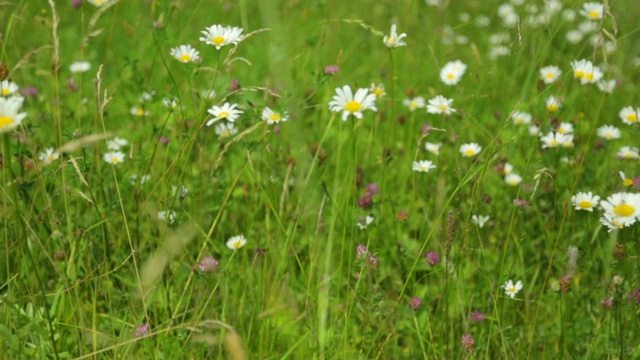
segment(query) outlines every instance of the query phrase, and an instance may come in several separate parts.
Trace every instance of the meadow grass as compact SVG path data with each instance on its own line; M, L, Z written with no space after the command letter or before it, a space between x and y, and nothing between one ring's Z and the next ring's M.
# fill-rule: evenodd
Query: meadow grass
M581 13L582 1L525 1L403 1L272 0L106 1L99 7L86 0L14 0L0 3L1 62L24 98L20 112L27 113L20 126L8 132L5 99L0 105L2 141L0 280L0 359L177 359L216 358L243 359L629 359L640 358L640 282L638 241L640 214L638 87L640 72L639 8L630 1L608 1L602 19L589 20ZM329 107L338 88L369 89L372 83L383 85L385 94L375 97L375 109L363 110L361 119ZM213 24L241 27L243 38L219 48L197 39ZM571 62L586 58L617 85L610 93L576 75ZM407 107L404 99L452 99L450 116ZM451 86L441 81L440 70L455 59L467 66ZM242 112L235 121L209 113L228 102ZM586 205L572 196L591 191L603 200L614 194L624 198ZM541 67L557 65L563 74L548 84L540 76ZM171 50L189 43L200 55L176 60ZM407 46L385 47L393 23ZM621 137L603 138L598 129L607 124L619 128ZM72 62L88 61L89 71L71 72ZM269 123L262 119L265 106L279 114ZM482 147L462 155L459 147L472 142ZM531 114L530 124L520 124L515 111ZM559 144L542 139L549 131L558 134ZM562 103L558 110L547 105L550 95ZM624 123L618 112L630 106L630 115ZM426 143L441 144L438 151L426 151Z

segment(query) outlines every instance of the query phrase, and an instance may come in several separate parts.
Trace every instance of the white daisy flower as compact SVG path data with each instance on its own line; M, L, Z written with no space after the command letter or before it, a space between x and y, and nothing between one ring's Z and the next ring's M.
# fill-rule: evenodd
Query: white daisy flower
M15 83L8 80L4 80L0 81L0 95L7 97L10 96L14 95L19 90L19 86Z
M368 89L362 88L358 89L354 96L349 85L346 85L341 88L336 88L336 94L329 103L329 109L333 112L342 112L342 120L346 121L351 114L358 119L362 119L362 112L368 110L377 111L375 104L376 94L370 93Z
M640 157L640 156L638 148L628 147L629 146L625 146L620 148L620 149L616 155L618 158L625 159L639 159Z
M454 112L456 112L456 109L452 108L453 99L448 99L441 95L439 95L427 101L429 102L426 108L428 113L439 114L444 114L449 115Z
M603 18L604 14L604 5L601 3L590 2L588 3L584 3L579 13L588 19L593 20L598 20Z
M525 125L530 123L532 119L532 115L526 112L522 112L516 111L512 113L510 117L515 125Z
M165 210L167 211L161 211L157 213L157 216L158 220L168 222L169 224L173 224L175 220L176 214L175 212L170 210Z
M437 156L439 155L440 148L442 147L442 143L434 143L426 142L425 145L425 149L429 152Z
M372 83L370 89L368 90L376 96L376 98L380 98L386 95L385 89L383 84L378 84Z
M447 85L454 85L458 83L461 79L465 72L467 67L464 63L459 60L449 62L441 69L440 74L440 79Z
M541 135L541 133L539 127L535 125L532 125L528 127L528 131L529 135L533 136L537 136Z
M512 298L514 298L517 293L523 288L523 285L521 281L518 281L514 284L512 280L509 280L502 286L505 291L506 295Z
M229 137L236 134L238 131L234 124L232 123L221 123L217 125L216 125L214 129L215 133L221 138L224 138Z
M522 180L522 178L520 175L513 173L511 173L505 176L505 182L510 186L516 186L520 184Z
M116 137L112 139L107 141L107 148L110 150L119 150L123 147L128 145L129 144L127 140L122 138Z
M550 132L545 135L541 136L541 140L543 143L542 148L553 148L561 146L567 142L567 135L557 132Z
M237 45L238 43L242 41L243 37L242 33L243 29L239 27L234 27L228 26L224 27L221 25L212 25L201 32L204 36L199 38L199 40L204 42L207 44L215 46L218 51L220 48L229 44Z
M359 218L356 223L356 224L360 230L364 230L365 229L375 220L373 216L367 215L367 216Z
M436 164L435 166L432 161L426 160L422 160L418 161L413 161L412 166L412 170L416 172L428 172L432 169L436 168Z
M199 52L194 48L190 45L180 45L177 47L170 49L170 53L174 58L183 63L197 62L201 60Z
M605 93L612 93L614 89L616 86L616 81L617 80L614 79L610 80L599 80L596 84L599 90Z
M406 46L406 43L401 40L407 36L405 33L398 35L396 31L396 26L397 25L393 24L390 30L390 34L384 36L383 41L384 45L390 48L394 48L404 46Z
M231 104L226 102L221 106L216 105L209 109L208 108L208 113L212 115L214 118L207 121L206 126L210 126L214 123L222 119L226 119L230 122L235 122L243 112L237 108L238 104Z
M582 210L592 212L594 207L598 205L600 198L598 195L595 195L591 192L580 192L574 195L573 195L571 199L572 203L576 210Z
M629 178L628 179L623 171L619 171L619 176L620 176L622 180L623 186L628 187L632 185L633 185L634 182L633 179Z
M93 5L97 7L100 7L105 5L112 0L88 0L86 1Z
M86 72L91 69L91 64L88 62L75 62L70 65L70 69L71 73L82 73Z
M146 116L150 113L143 108L139 106L135 106L130 109L130 114L141 117Z
M566 33L565 38L568 42L572 44L576 44L583 40L584 36L583 32L582 32L578 30L571 30Z
M173 111L179 110L180 108L179 102L177 98L163 98L162 101L163 105L169 109Z
M612 216L616 220L624 226L630 225L636 222L640 217L640 194L623 192L613 194L605 200L600 201L600 205L604 212Z
M125 154L119 151L115 151L113 152L108 152L103 155L103 157L104 161L113 165L116 165L121 163L124 162Z
M620 110L619 114L618 114L620 118L625 124L632 125L638 122L638 120L640 112L640 108L635 108L631 106L626 106Z
M476 143L469 143L461 145L461 146L459 150L463 157L472 157L476 155L481 152L482 149L480 145Z
M556 131L562 134L566 134L573 133L573 131L574 129L572 124L567 122L563 122L557 127Z
M554 96L549 96L546 100L546 107L549 112L554 112L558 111L561 107L562 105L561 100Z
M244 235L240 234L232 237L226 242L227 247L232 250L236 250L244 246L247 242L247 241Z
M267 121L268 124L274 124L282 122L286 122L288 120L288 116L287 112L279 113L281 112L276 112L269 108L270 107L265 107L265 108L262 112L262 113L261 117L263 121Z
M621 136L621 131L617 128L615 126L609 125L605 125L600 127L597 129L597 136L603 138L607 140L619 139Z
M600 222L608 228L608 232L610 232L614 230L620 229L626 226L630 225L623 222L617 217L613 215L608 213L604 213L603 215L604 216L599 219Z
M409 108L409 110L413 112L417 109L424 108L426 104L425 105L425 100L422 96L418 96L413 98L408 98L404 100L403 99L403 104Z
M15 96L6 98L0 96L0 134L12 131L16 129L21 123L27 114L23 112L24 113L19 113L20 109L21 109L24 98Z
M505 163L502 168L502 174L504 175L508 175L512 174L513 170L513 166L509 163Z
M562 72L559 67L555 66L546 66L540 69L540 73L541 77L545 84L550 84L556 81L562 74Z
M59 158L59 153L55 152L54 148L49 148L39 155L39 159L46 165L48 165Z

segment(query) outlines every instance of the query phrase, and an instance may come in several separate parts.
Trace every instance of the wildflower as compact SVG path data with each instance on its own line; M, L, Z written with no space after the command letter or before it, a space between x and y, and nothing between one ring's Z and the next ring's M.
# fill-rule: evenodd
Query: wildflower
M567 136L561 133L557 132L549 132L549 133L543 136L540 137L543 142L542 148L554 148L562 145L566 142L567 138Z
M219 264L218 260L216 259L212 256L205 256L200 262L198 266L199 270L203 272L213 272L217 271Z
M528 203L525 199L518 198L513 200L514 205L521 208L527 208L529 204Z
M218 51L220 48L229 44L237 45L243 38L243 34L242 36L243 29L239 27L234 27L228 26L224 27L221 25L212 25L201 32L205 36L198 39L204 42L209 45L214 45Z
M630 303L637 305L640 305L640 290L635 288L631 290L627 296L628 299Z
M625 223L620 221L617 217L613 215L608 213L604 213L603 215L604 216L599 219L599 222L607 227L609 232L625 227L626 225Z
M287 112L280 113L274 111L268 107L264 107L266 108L262 111L262 113L261 117L263 121L267 121L267 124L275 124L280 122L284 122L288 120L288 116Z
M506 283L502 286L505 291L506 295L512 298L514 298L517 293L523 288L523 283L519 280L514 284L510 278Z
M383 84L379 84L377 85L374 83L372 83L370 88L368 90L376 96L376 98L380 98L386 95L385 89Z
M629 146L625 146L620 148L620 149L616 155L618 158L625 159L638 159L640 158L640 154L638 148L628 147Z
M91 64L88 62L75 62L70 65L70 69L71 73L82 73L86 72L91 69Z
M128 145L128 141L125 139L117 137L115 137L112 139L107 141L107 145L108 149L113 150L118 150L123 147Z
M612 93L616 85L616 80L599 80L596 84L599 90L600 90L605 93Z
M634 108L631 106L626 106L620 110L619 115L624 124L632 125L638 122L638 118L640 113L640 108Z
M431 251L432 252L428 252L425 256L427 260L427 262L430 266L434 266L438 264L440 261L440 257L438 253Z
M356 259L361 260L365 260L369 253L366 246L367 245L361 244L357 246L356 251Z
M46 165L48 165L59 158L59 153L55 152L54 148L49 148L39 155L39 159Z
M324 70L325 74L330 75L334 75L338 73L340 69L338 65L327 65Z
M428 113L439 114L444 114L449 115L457 110L451 107L453 99L448 99L443 96L439 95L427 101L429 102L426 108Z
M615 126L609 125L605 125L600 127L597 129L597 136L598 136L607 140L619 139L621 136L621 131L617 128Z
M422 160L418 161L414 161L412 164L412 170L418 172L428 172L432 169L436 168L436 164L435 166L432 161L426 160Z
M143 184L150 180L151 176L148 174L143 175L141 176L137 174L133 173L129 178L129 182L133 185L137 184L135 183Z
M374 219L372 216L368 215L367 216L358 218L356 224L360 230L364 230L365 229L372 223L373 223Z
M130 113L135 116L140 116L138 117L146 116L150 113L143 108L138 106L135 106L130 109Z
M179 109L180 108L179 104L178 99L174 98L163 98L162 101L163 105L169 109L174 111Z
M472 354L475 349L476 346L475 341L472 335L472 334L469 333L462 336L461 343L463 347L467 352L468 354Z
M15 94L19 89L18 85L15 83L8 80L4 80L0 81L0 95L5 96L11 96Z
M621 177L623 184L623 186L628 187L632 185L633 185L633 179L627 178L624 172L620 171L619 172L619 176Z
M390 48L394 48L404 46L406 46L406 43L401 40L407 36L405 33L398 35L396 31L396 26L397 25L393 24L390 30L390 34L384 36L383 41L384 45L385 45Z
M549 96L546 101L546 107L549 112L554 112L560 109L561 105L561 101L557 98L553 96Z
M637 220L640 219L640 194L621 192L623 193L616 193L610 196L605 200L600 201L600 205L604 212L612 216L612 222L614 220L620 223L624 226L628 226L632 224Z
M242 247L246 244L247 241L243 234L239 234L241 235L234 236L229 239L226 243L227 247L232 250L236 250Z
M526 112L521 112L517 111L513 113L510 116L514 124L519 125L529 124L530 123L532 119L532 115Z
M571 62L571 64L574 75L575 78L582 79L584 78L586 73L592 71L593 65L591 61L584 59L580 59L582 60L575 60Z
M521 183L522 179L523 178L519 175L514 173L512 173L505 176L505 181L508 185L512 186L516 186Z
M171 196L174 197L178 196L181 198L185 198L189 191L189 190L186 186L182 185L178 186L172 185L171 188Z
M540 69L540 73L541 77L545 84L550 84L556 81L562 74L562 72L559 67L555 66L547 66Z
M38 90L36 87L30 86L28 87L24 87L20 89L20 94L21 96L29 98L34 97L38 94Z
M136 338L144 337L150 334L150 326L148 322L147 322L143 324L137 327L134 336ZM105 2L108 0L89 0L87 1L94 2L98 2L100 1Z
M214 118L207 121L206 126L210 126L217 121L222 119L226 119L230 122L235 122L239 116L243 113L241 110L237 109L238 104L232 104L226 102L221 106L216 105L209 109L208 113L214 116Z
M373 195L371 192L367 191L368 192L365 192L364 196L358 200L358 206L364 209L370 209L373 205L374 204L373 199Z
M418 297L412 297L409 301L409 307L413 310L418 310L421 306L422 302L420 298Z
M576 210L583 210L587 211L592 212L594 207L599 203L600 197L597 195L595 195L591 192L580 192L574 195L573 195L571 199L572 203Z
M573 126L571 123L563 122L557 127L556 131L562 134L568 134L573 132Z
M190 45L180 45L170 50L170 54L176 59L182 63L196 62L200 61L200 55L198 51Z
M342 112L342 120L346 121L350 114L358 119L362 119L362 111L369 110L377 111L375 104L376 94L370 93L368 89L362 88L358 89L354 96L349 85L346 85L341 88L336 88L336 95L334 95L333 99L329 104L330 110L334 112Z
M367 265L371 268L377 268L379 265L379 258L376 256L371 255L373 254L368 254L367 257Z
M476 143L468 143L462 145L459 150L465 158L466 157L472 157L476 155L481 152L482 148Z
M125 154L119 151L115 151L111 152L106 152L103 156L104 161L113 165L116 165L121 163L125 161L124 160Z
M370 183L366 185L367 192L369 192L373 195L381 194L380 193L380 189L378 184L376 183Z
M566 33L565 37L568 42L572 44L576 44L583 40L584 35L582 31L578 30L571 30Z
M588 19L593 20L598 20L603 18L604 9L604 5L600 3L590 2L588 3L584 3L579 13Z
M532 125L528 127L528 131L529 135L533 136L537 136L540 135L540 131L539 127L535 125Z
M9 98L0 97L0 134L3 133L9 132L14 130L21 124L22 120L26 117L27 113L19 113L24 98L20 97L7 97Z
M439 155L440 148L442 147L442 143L434 143L426 142L425 145L425 149L435 155Z
M236 134L237 132L238 131L233 123L221 123L217 125L216 125L214 129L215 132L219 137L224 138L229 137Z
M476 310L471 314L470 313L469 319L472 321L477 322L479 323L484 321L486 317L487 316L483 313Z
M613 304L613 300L610 296L606 296L604 300L601 301L601 305L604 311L605 310L610 310L613 308L614 302Z
M204 90L200 90L199 94L202 99L207 100L214 100L217 94L215 90L213 89L202 89Z
M398 211L397 216L397 220L402 222L408 219L409 215L408 211L406 209L402 209Z
M410 98L403 100L403 104L408 107L410 111L414 111L417 109L424 108L425 106L425 100L423 97L417 96L419 97Z
M170 210L166 210L168 211L161 211L157 213L157 216L158 220L168 222L169 224L173 224L175 220L175 216L176 216L175 212Z
M479 228L483 228L485 224L489 219L491 217L484 215L478 215L474 214L471 219Z
M452 62L448 62L440 71L440 79L447 85L454 85L458 83L461 79L465 72L467 67L464 63L458 60Z

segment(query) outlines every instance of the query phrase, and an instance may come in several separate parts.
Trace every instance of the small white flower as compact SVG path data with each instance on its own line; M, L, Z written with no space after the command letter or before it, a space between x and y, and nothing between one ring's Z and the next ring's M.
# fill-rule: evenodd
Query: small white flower
M633 185L633 179L629 178L628 179L623 171L619 171L619 176L620 176L622 180L623 186L628 187L632 185Z
M434 143L426 142L425 145L425 149L438 157L440 149L442 147L442 143Z
M398 35L396 31L396 26L397 25L393 24L390 30L390 34L384 36L383 41L384 45L385 45L390 48L394 48L402 46L406 46L406 44L402 39L408 36L404 33Z
M158 220L168 222L169 224L173 224L175 220L175 216L176 216L175 212L170 210L166 210L168 211L161 211L157 213L157 216Z
M513 113L512 113L510 117L515 125L525 125L530 123L532 119L532 115L526 112L521 112L517 111Z
M215 132L219 137L224 138L229 137L236 134L238 130L237 129L233 123L221 123L217 125L216 125L214 129Z
M133 173L129 178L129 181L131 185L134 185L138 183L142 185L143 184L150 180L151 176L148 174L143 175L141 176L137 174Z
M368 215L367 216L359 218L356 223L356 224L360 230L364 230L365 229L372 223L373 223L374 219L372 216Z
M565 134L573 133L573 125L570 123L566 122L563 122L557 127L556 131L560 133Z
M91 64L88 62L75 62L70 65L70 71L73 73L82 73L86 72L91 69Z
M112 151L114 152L109 152L105 153L103 157L104 161L110 164L115 165L119 164L123 162L124 162L125 154L119 151Z
M559 67L555 66L547 66L540 69L540 73L541 77L545 84L550 84L556 81L562 74L562 72Z
M596 84L599 90L605 93L612 93L614 89L616 86L616 80L612 79L613 80L599 80Z
M28 113L19 113L23 103L24 99L23 97L13 96L11 97L0 97L0 134L9 132L15 130L21 123Z
M472 157L476 155L481 152L482 149L481 146L476 143L468 143L461 145L461 146L459 150L461 154L465 157Z
M408 107L410 111L414 111L417 109L424 108L425 106L425 99L422 97L418 96L413 98L408 98L404 100L403 99L403 104Z
M426 160L422 160L418 161L413 161L412 166L412 170L416 172L428 172L432 169L436 168L436 164L435 166L432 161Z
M243 38L243 34L242 36L243 29L238 27L234 27L228 26L224 27L220 25L212 25L201 32L205 36L198 39L204 42L207 44L215 46L218 51L220 48L229 44L237 45Z
M598 195L595 195L591 192L580 192L575 195L573 195L571 199L572 203L576 210L582 210L592 212L594 207L598 205L600 198Z
M640 154L638 148L637 148L625 146L620 148L620 149L616 155L618 158L625 159L638 159L640 158Z
M518 292L523 288L523 283L519 280L514 284L512 280L510 279L502 286L505 291L505 294L513 299Z
M288 120L288 116L287 112L279 113L281 112L276 112L269 108L270 107L265 107L265 108L262 113L261 117L263 121L267 121L268 124L276 124L281 122L285 122Z
M174 58L182 63L197 62L201 60L199 52L194 48L190 45L181 45L171 49L170 53Z
M427 110L428 113L439 114L444 114L449 115L454 112L456 112L456 109L452 108L453 99L448 99L443 96L439 95L428 101Z
M376 98L380 98L386 95L385 89L383 84L379 84L371 83L371 87L368 90L376 96Z
M141 117L146 116L150 113L143 108L139 106L135 106L130 109L130 114Z
M15 83L8 80L2 80L4 81L0 81L0 95L5 97L12 96L17 93L18 89L19 91L19 86Z
M441 69L440 74L440 79L447 85L454 85L459 82L466 71L467 66L459 60L449 62Z
M572 44L576 44L580 42L584 37L584 33L578 30L571 30L566 33L565 37L568 42Z
M568 140L567 135L557 132L550 132L545 135L540 137L543 143L542 148L553 148L561 146L563 146L567 141Z
M329 101L329 107L332 112L342 112L342 121L346 121L351 114L360 120L363 117L362 112L368 110L377 111L375 104L376 94L370 93L368 89L362 88L358 89L354 95L349 85L346 85L341 88L336 88L336 93L330 103Z
M474 214L473 216L472 214L472 220L479 228L483 228L485 224L490 218L489 216L483 215L478 215Z
M505 176L505 182L510 186L516 186L520 184L522 180L522 178L520 175L513 173L511 173Z
M97 7L100 7L105 5L111 1L113 0L88 0L86 1Z
M221 106L216 105L209 109L208 113L215 117L207 121L206 126L210 126L214 123L222 119L226 119L230 122L235 122L243 112L237 108L238 104L232 104L226 102Z
M604 5L600 3L590 2L588 3L584 3L579 13L585 17L590 20L598 20L603 18L604 14Z
M619 115L620 118L625 124L632 125L638 122L640 112L640 108L635 108L632 106L626 106L620 110Z
M549 96L546 101L546 107L549 112L554 112L558 111L561 107L562 105L561 101L557 97L551 96Z
M116 137L112 139L107 141L107 145L108 149L113 150L118 150L123 147L128 145L129 144L127 140L122 138Z
M48 165L59 158L59 153L55 152L54 148L49 148L39 155L39 159L46 165Z
M528 131L529 135L534 136L538 136L540 135L540 131L539 127L535 125L532 125L528 127Z
M178 99L174 98L163 98L162 101L163 105L169 109L173 111L179 110L180 108L179 102Z
M244 246L247 242L246 237L245 239L244 235L240 234L232 237L226 242L227 247L232 250L236 250Z
M608 140L618 139L621 138L621 131L617 128L615 126L609 125L605 125L600 127L597 129L597 136L605 139Z

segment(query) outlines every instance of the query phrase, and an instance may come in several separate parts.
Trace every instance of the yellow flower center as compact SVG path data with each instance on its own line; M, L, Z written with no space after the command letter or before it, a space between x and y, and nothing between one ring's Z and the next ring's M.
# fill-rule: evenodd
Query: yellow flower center
M471 149L469 149L465 151L465 153L467 156L471 156L475 155L475 150Z
M2 88L2 94L3 96L7 96L10 95L11 92L10 89L6 88Z
M379 88L375 88L373 91L374 94L378 97L384 96L383 95L383 91L384 93L383 89Z
M55 155L51 154L47 156L47 158L49 161L53 161L56 160Z
M559 142L558 141L554 139L555 140L551 140L548 145L550 146L548 147L554 147L558 146Z
M548 110L552 112L557 111L559 107L557 104L553 103L548 106Z
M387 40L387 44L395 44L396 42L396 38L394 37L388 37Z
M513 179L512 178L509 182L509 186L510 185L514 186L518 184L517 180Z
M611 139L613 138L613 134L611 133L607 133L603 136L607 139Z
M631 152L626 152L624 155L625 158L632 158L634 154Z
M632 122L636 122L638 118L637 115L638 114L632 113L626 116L626 117L628 121Z
M226 130L225 130L221 132L220 136L222 137L226 137L230 136L230 131Z
M140 108L137 108L135 111L138 116L143 116L145 112L144 109Z
M218 36L217 36L213 38L212 41L215 45L220 46L223 44L225 40L224 37Z
M560 128L559 127L558 132L562 134L566 133L566 129L562 128Z
M351 101L345 105L344 109L352 113L359 111L362 107L362 106L359 102L353 101Z
M192 56L188 54L184 54L180 56L179 59L181 62L185 62L185 63L190 61L192 57L190 57Z
M448 73L446 77L450 80L454 79L455 77L456 76L452 73Z
M421 171L427 171L427 166L423 165L420 166Z
M628 204L624 203L618 205L616 205L613 210L614 214L621 217L628 217L634 214L636 212L635 211L634 207Z
M0 116L0 128L2 128L10 125L14 123L16 121L12 118L7 116Z
M574 71L574 75L576 78L580 78L584 76L584 71L582 70L576 70Z
M625 178L624 180L623 178L623 186L628 186L626 187L633 185L633 181L634 180Z
M447 107L446 105L439 105L438 108L439 110L444 111L448 108Z
M275 122L277 122L281 120L281 116L279 114L275 113L271 115L270 114L270 119Z
M516 293L516 288L514 287L510 287L508 290L508 292L512 293Z
M416 102L412 101L409 103L409 107L412 109L413 109L417 108L418 104Z
M240 241L235 241L233 244L233 248L236 249L240 248L241 246L242 248L242 242Z
M593 73L588 73L584 75L584 78L589 81L592 81L593 79Z
M222 118L226 118L231 114L227 113L229 112L223 111L222 112L221 111L217 117L218 119Z
M115 164L119 163L120 159L118 157L114 156L113 158L112 156L111 162Z
M555 77L553 73L548 73L544 76L548 79L553 79Z
M588 13L588 14L590 18L596 19L600 17L600 13L597 11L593 10Z
M582 201L578 203L578 206L583 209L589 209L593 207L593 205L591 201L587 200L582 200Z

